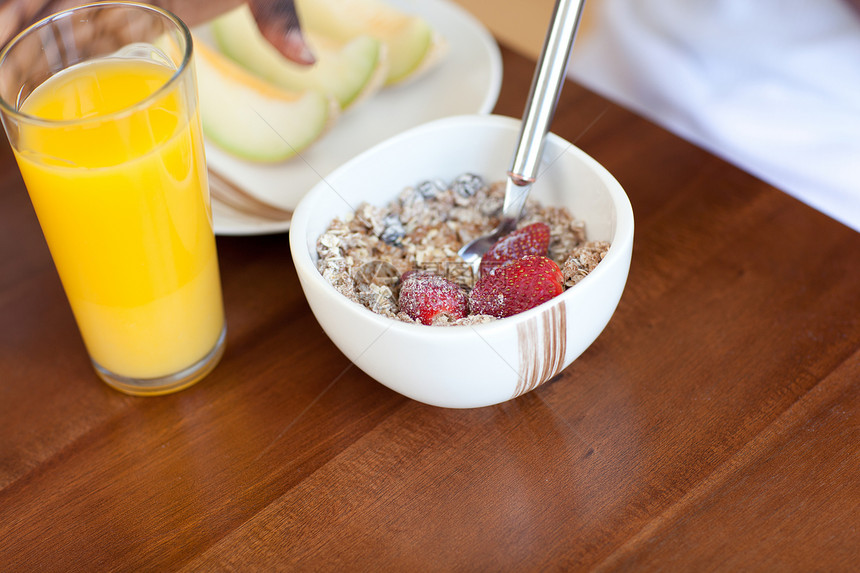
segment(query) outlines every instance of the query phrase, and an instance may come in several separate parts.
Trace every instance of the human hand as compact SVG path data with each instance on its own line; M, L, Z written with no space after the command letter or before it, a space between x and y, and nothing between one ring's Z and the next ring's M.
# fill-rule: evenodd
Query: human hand
M269 42L289 59L301 64L312 64L315 60L302 35L298 18L293 0L247 0L262 34ZM16 34L34 22L57 12L84 4L84 1L68 0L0 0L0 45L4 45ZM243 0L153 0L148 3L171 11L190 26L198 25L211 19L242 4Z

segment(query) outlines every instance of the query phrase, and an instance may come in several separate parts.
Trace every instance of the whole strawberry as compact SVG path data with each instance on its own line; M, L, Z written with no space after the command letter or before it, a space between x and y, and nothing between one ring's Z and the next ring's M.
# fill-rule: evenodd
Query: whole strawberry
M431 325L437 316L444 314L454 320L462 318L468 314L468 298L464 290L457 284L442 277L425 272L409 271L402 276L399 298L399 304L400 310L406 313L409 317L426 325Z
M544 256L536 255L529 255L496 268L491 274L483 275L475 284L469 296L469 305L472 315L484 314L502 318L523 312L555 297L563 291L563 276L557 264Z
M537 222L513 231L499 239L481 259L480 270L481 276L489 273L511 261L530 255L546 255L549 247L550 239L550 229L548 225L541 222Z

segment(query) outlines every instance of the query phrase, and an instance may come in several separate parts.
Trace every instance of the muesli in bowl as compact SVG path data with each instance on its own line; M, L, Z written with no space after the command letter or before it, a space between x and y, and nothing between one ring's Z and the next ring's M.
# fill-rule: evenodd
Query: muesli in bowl
M519 119L484 115L447 118L416 127L373 147L324 177L300 202L291 221L290 244L297 273L311 309L326 334L348 358L371 377L401 394L428 404L456 408L477 407L500 403L535 389L570 365L601 333L615 311L626 282L633 244L633 215L628 198L616 180L590 156L552 133L547 137L537 181L533 184L522 227L541 221L552 229L547 254L561 269L577 248L583 248L582 258L594 257L584 277L571 272L564 282L576 283L557 295L527 310L500 319L432 317L431 324L452 323L445 327L426 326L420 318L402 317L403 274L415 270L445 277L470 295L480 277L455 257L460 244L492 228L501 190L495 182L504 177L519 131ZM442 188L440 219L434 223L414 224L436 216L421 192L427 184L447 188L465 174L479 174L484 192L476 191L474 204ZM395 211L403 234L391 216ZM562 234L555 226L568 227Z
M488 183L479 174L465 173L448 182L439 179L422 181L401 191L396 199L381 207L364 203L346 217L334 219L317 241L318 268L325 279L346 297L381 315L406 322L440 326L477 324L507 317L537 306L576 284L594 269L609 249L608 241L587 241L584 222L573 217L566 207L545 206L533 199L528 201L515 231L501 238L483 258L478 270L467 264L458 255L459 249L474 238L488 233L497 225L504 197L505 182Z

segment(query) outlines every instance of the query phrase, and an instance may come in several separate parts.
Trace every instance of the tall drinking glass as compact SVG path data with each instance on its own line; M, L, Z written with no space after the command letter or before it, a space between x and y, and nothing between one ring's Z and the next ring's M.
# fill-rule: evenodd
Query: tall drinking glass
M225 323L192 56L190 30L172 14L144 4L116 2L89 5L56 14L23 31L0 52L0 115L65 291L96 372L112 387L134 395L155 395L176 391L195 383L214 368L223 353Z

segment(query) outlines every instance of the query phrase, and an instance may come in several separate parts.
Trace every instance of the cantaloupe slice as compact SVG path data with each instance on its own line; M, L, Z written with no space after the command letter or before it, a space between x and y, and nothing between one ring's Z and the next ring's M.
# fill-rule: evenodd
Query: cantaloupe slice
M387 70L383 42L368 35L358 35L343 41L316 34L311 30L305 29L304 34L317 60L313 66L301 66L286 59L262 36L247 5L242 6L219 17L211 23L211 29L221 51L243 67L269 82L291 91L317 90L334 96L343 110L378 90L387 76Z
M389 70L384 84L391 85L416 76L431 66L443 51L444 42L428 23L420 17L405 13L380 0L296 0L296 5L303 29L317 35L325 35L341 41L347 41L362 35L370 35L385 43Z
M336 101L313 89L300 93L290 92L271 85L246 71L226 57L197 39L194 44L201 118L205 135L211 142L241 158L262 162L277 162L292 157L318 139L334 121L339 112Z

